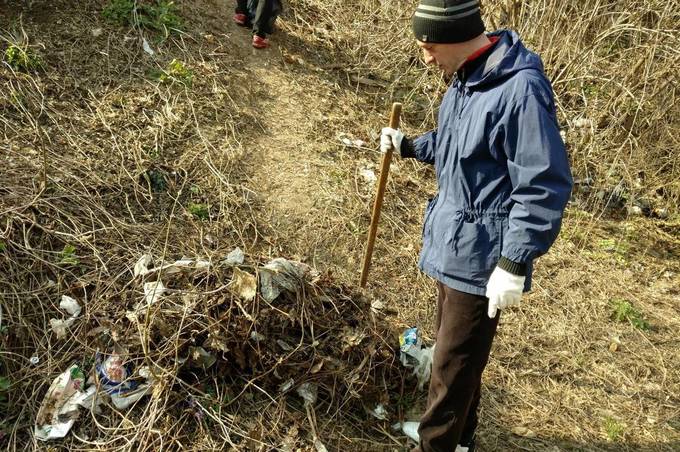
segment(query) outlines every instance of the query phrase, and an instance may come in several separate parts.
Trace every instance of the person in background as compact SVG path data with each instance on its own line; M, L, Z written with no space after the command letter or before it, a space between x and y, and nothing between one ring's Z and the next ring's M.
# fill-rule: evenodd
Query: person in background
M252 27L253 34L252 43L253 47L260 49L265 49L270 45L267 36L273 33L274 24L282 8L279 0L238 0L233 19L237 25L245 27Z
M486 34L478 0L420 0L412 20L412 28L426 63L436 65L452 80L439 109L437 129L411 140L395 129L384 128L381 137L382 152L394 147L404 157L434 165L439 191L426 207L419 267L438 282L438 306L435 322L436 345L434 352L427 406L419 425L419 444L413 452L474 452L482 373L487 363L501 310L519 303L523 292L530 290L533 261L548 251L558 234L564 210L572 190L572 179L565 147L559 133L552 89L539 56L526 48L516 33L507 29Z

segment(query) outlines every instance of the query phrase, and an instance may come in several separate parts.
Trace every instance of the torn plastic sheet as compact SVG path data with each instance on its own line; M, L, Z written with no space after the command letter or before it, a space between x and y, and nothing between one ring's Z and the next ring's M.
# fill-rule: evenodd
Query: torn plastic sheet
M127 409L133 404L144 396L151 393L154 387L150 384L141 384L134 390L128 391L128 392L111 395L111 400L116 409L121 410Z
M282 383L279 387L279 391L282 393L286 392L291 389L294 385L295 382L293 378L289 378L289 379Z
M52 330L56 335L58 339L62 339L66 337L68 333L68 329L72 326L76 319L81 313L82 309L78 302L74 299L66 295L62 295L59 307L70 315L70 317L62 320L54 318L50 320L50 326Z
M153 305L168 289L163 285L162 281L158 281L150 282L145 283L143 287L145 296L145 301L147 306Z
M409 438L419 444L419 433L418 435L419 422L413 421L403 422L397 423L392 426L393 430L397 431L400 430Z
M364 181L370 185L375 184L376 180L377 182L377 177L374 170L369 168L365 168L360 171L360 173L361 177L365 180Z
M172 263L164 264L154 268L149 269L152 259L151 255L145 254L136 262L134 269L134 276L142 275L143 276L153 273L161 272L165 275L171 275L179 273L183 271L200 270L206 270L210 268L210 261L205 259L193 259L184 257Z
M134 267L133 273L134 277L147 274L149 271L148 267L151 263L152 259L151 255L147 254L143 254L137 262Z
M369 412L376 418L380 420L387 420L388 418L388 414L383 404L378 404L374 409Z
M267 264L259 269L260 289L262 296L266 301L271 302L277 298L282 291L297 292L302 285L306 274L311 273L311 268L307 265L300 262L292 261L282 258L277 258L272 260Z
M70 326L74 323L75 319L73 318L69 318L65 320L54 319L50 319L50 326L52 330L56 335L58 339L62 339L66 337L68 333Z
M193 367L200 368L206 370L216 363L217 358L202 347L192 346L189 348L187 357L179 359L179 363L183 365L183 364L187 363Z
M142 38L142 46L144 51L148 54L152 56L155 55L155 52L151 47L146 39L147 38Z
M65 371L54 379L47 392L37 415L35 429L35 436L38 440L45 441L64 437L72 427L79 415L79 407L88 394L83 391L85 376L77 365L73 364Z
M73 318L77 318L80 314L82 309L78 302L74 299L66 295L62 295L62 298L60 304L60 309L65 310Z
M304 405L312 405L316 402L318 393L318 388L315 384L307 382L302 384L297 388L297 392L300 397L304 400Z
M242 265L245 260L245 256L243 251L239 248L236 248L232 251L231 251L223 261L224 264L230 266Z

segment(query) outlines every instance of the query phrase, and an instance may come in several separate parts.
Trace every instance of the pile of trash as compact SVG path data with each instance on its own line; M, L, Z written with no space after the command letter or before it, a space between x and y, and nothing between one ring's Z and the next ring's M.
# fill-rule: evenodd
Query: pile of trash
M36 420L35 433L36 439L47 440L64 437L76 421L81 407L90 410L96 415L107 409L126 410L142 402L145 396L164 398L185 374L223 377L234 382L257 380L258 390L273 397L295 397L310 413L321 408L327 412L341 409L364 413L366 420L392 421L396 420L400 387L412 368L421 388L428 379L432 350L423 346L416 329L404 331L397 344L398 332L389 326L381 304L336 284L304 263L278 258L262 264L246 264L243 251L236 249L219 262L184 257L171 263L146 254L130 264L132 275L121 296L119 310L96 316L82 316L83 307L74 297L64 295L60 307L69 315L64 319L53 319L50 323L56 338L66 340L76 322L89 322L85 328L93 350L97 350L92 367L86 370L74 363L53 381Z

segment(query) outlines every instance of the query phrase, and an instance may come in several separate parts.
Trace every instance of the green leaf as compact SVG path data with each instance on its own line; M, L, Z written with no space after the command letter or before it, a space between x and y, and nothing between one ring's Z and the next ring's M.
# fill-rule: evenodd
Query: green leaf
M207 204L197 203L189 203L188 208L189 211L192 215L201 220L208 220L210 215L209 211L209 207Z
M79 261L75 254L76 250L75 246L67 243L61 253L61 258L60 263L67 265L78 265Z
M644 318L641 312L634 308L631 303L625 300L620 300L616 299L611 301L613 311L611 316L613 320L622 323L628 322L635 328L645 331L650 330L651 326Z

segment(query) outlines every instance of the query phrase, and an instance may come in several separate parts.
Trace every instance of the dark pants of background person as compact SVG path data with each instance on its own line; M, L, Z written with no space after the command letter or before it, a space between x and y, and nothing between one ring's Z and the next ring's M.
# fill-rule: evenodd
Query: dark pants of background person
M487 315L488 301L487 297L460 292L450 288L439 282L438 308L435 323L436 345L433 358L432 371L428 397L427 410L421 419L419 428L420 444L412 452L453 452L458 444L467 445L473 439L478 420L477 414L480 398L481 377L488 360L492 343L497 327L500 314L491 320Z
M271 25L272 21L271 22L274 8L274 0L259 0L252 25L253 33L261 37L265 37L273 32ZM248 7L247 9L248 0L237 0L236 13L244 14L248 15Z

